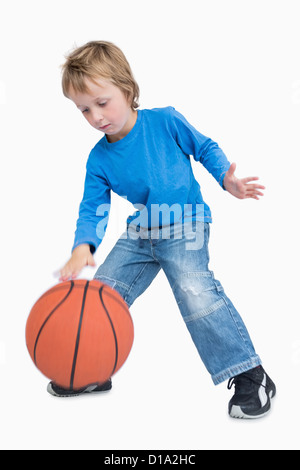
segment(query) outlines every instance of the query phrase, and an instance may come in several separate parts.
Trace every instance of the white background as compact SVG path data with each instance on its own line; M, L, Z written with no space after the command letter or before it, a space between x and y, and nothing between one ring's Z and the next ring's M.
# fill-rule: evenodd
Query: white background
M149 2L134 0L68 0L47 2L11 0L0 4L0 60L1 243L0 390L0 446L4 449L187 449L299 449L300 328L299 309L299 123L300 119L299 2L270 0L153 0ZM238 177L258 175L267 188L261 201L240 201L222 191L213 179L201 166L194 165L196 176L214 216L211 241L211 267L245 320L265 367L279 387L272 413L266 419L250 422L232 420L227 415L227 404L231 396L224 384L214 387L189 337L165 277L162 273L132 308L136 337L132 352L125 366L115 377L111 394L62 401L50 397L45 390L48 381L36 370L27 352L25 342L25 323L31 308L39 296L58 281L52 275L69 257L83 186L86 160L91 149L102 136L88 125L72 103L62 96L60 68L68 51L89 41L102 39L116 43L126 54L141 89L141 108L173 105L203 133L217 141L231 161L236 161ZM97 264L102 262L124 229L127 216L135 209L128 203L114 196L112 214L106 238L96 255ZM88 268L81 277L92 278L94 271Z

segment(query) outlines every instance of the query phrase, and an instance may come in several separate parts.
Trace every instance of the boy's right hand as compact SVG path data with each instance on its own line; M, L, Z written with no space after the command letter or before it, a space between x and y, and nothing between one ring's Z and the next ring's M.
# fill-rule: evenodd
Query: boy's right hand
M60 269L60 276L59 281L66 281L70 279L75 279L79 275L81 270L86 266L90 266L95 267L96 265L94 258L90 250L90 246L87 244L82 244L75 248L70 259L62 269Z

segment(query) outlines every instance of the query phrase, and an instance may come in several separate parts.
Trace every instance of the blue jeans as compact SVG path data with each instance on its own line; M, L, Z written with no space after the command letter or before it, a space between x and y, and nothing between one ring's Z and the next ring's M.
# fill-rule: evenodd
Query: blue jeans
M136 228L128 227L97 272L95 278L109 285L118 291L130 307L133 303L149 286L162 268L170 284L185 323L203 362L216 385L230 378L247 371L261 364L261 360L256 353L248 332L239 314L225 293L221 283L215 279L213 272L209 270L209 256L208 245L210 233L210 227L209 223L195 222L186 227L180 224L158 229L141 229L138 233Z

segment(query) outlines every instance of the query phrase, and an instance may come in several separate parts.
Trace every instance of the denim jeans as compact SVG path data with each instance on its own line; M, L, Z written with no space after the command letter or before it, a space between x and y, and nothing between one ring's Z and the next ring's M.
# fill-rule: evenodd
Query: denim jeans
M221 283L215 279L213 272L209 270L209 253L208 246L210 234L210 227L209 223L195 222L187 226L179 224L168 227L148 230L141 228L139 233L136 228L128 227L97 272L95 278L109 285L118 291L130 307L134 302L149 286L162 268L170 284L182 316L202 360L216 385L230 378L247 371L261 364L260 358L256 353L248 332L239 314L225 293Z

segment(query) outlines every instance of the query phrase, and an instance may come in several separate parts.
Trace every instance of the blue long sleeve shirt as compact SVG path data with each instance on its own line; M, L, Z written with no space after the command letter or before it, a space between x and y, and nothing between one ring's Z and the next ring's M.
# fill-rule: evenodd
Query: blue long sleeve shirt
M135 126L123 139L110 144L105 136L98 142L91 152L87 162L84 194L80 207L73 249L81 244L86 243L97 249L104 237L109 214L112 191L127 199L134 205L136 212L128 218L128 223L145 228L150 228L177 223L188 217L192 220L212 222L210 207L203 200L200 187L193 173L190 157L201 163L213 176L223 188L223 178L231 165L217 143L197 131L183 116L172 107L163 108L139 110Z

